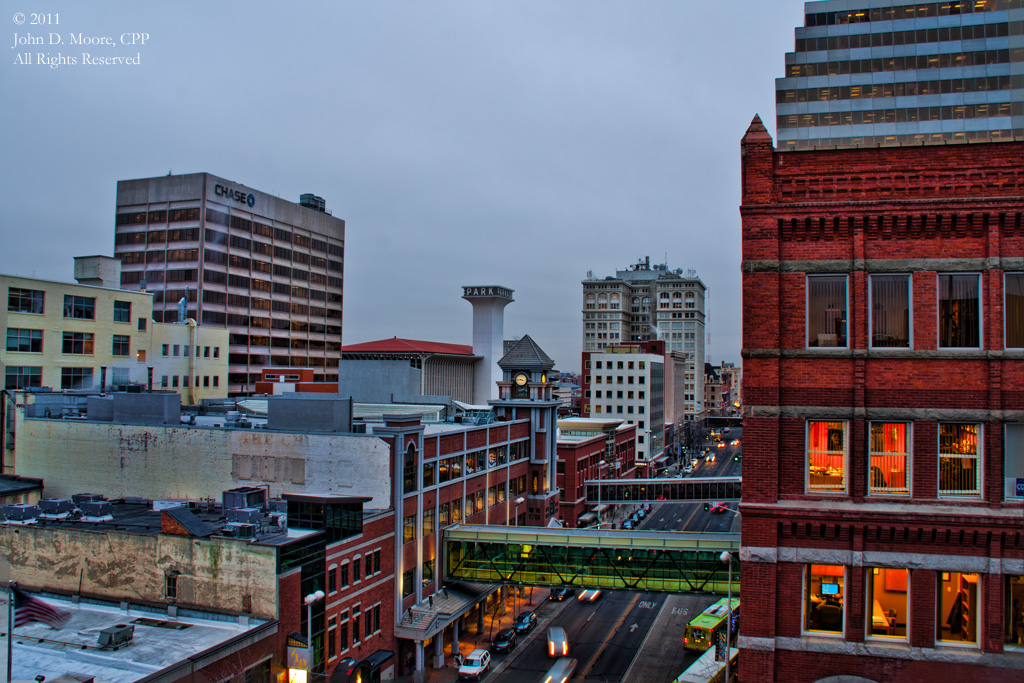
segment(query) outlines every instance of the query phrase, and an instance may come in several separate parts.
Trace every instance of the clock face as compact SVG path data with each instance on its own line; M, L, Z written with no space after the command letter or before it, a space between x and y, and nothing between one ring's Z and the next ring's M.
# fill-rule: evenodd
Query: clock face
M521 373L516 375L515 379L515 383L521 387L526 385L528 381L528 378L526 374Z

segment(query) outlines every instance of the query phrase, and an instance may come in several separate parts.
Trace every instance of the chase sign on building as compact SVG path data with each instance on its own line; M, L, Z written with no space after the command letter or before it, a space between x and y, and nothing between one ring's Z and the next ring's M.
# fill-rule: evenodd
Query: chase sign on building
M232 200L239 203L244 204L251 208L255 205L255 197L253 193L247 193L243 191L229 188L220 184L216 184L214 190L216 196Z

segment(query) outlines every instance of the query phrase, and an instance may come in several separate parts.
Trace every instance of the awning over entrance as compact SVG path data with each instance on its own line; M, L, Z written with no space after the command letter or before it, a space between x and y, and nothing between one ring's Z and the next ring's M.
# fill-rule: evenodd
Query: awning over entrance
M608 510L611 506L607 504L602 504L594 507L592 511L594 513L600 514Z
M577 518L577 522L580 524L588 524L592 522L596 521L596 514L592 512L584 514Z

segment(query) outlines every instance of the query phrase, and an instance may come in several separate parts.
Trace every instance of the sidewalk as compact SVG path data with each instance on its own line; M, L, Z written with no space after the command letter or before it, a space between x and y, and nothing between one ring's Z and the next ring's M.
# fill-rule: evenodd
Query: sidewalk
M514 598L511 590L506 600L505 614L496 616L492 619L490 615L485 615L482 633L477 627L477 619L468 619L465 628L460 630L459 638L460 652L464 657L477 648L490 650L492 638L500 629L511 627L514 619ZM560 612L567 602L552 603L548 601L549 590L544 588L532 588L532 597L530 587L523 587L524 595L518 599L519 612L536 611L546 605L552 605L553 610L543 610L544 614L538 613L538 624L528 636L522 637L510 656L520 651L525 643L545 632L546 624ZM445 647L445 667L440 669L435 669L430 666L431 654L427 654L428 665L424 670L395 678L398 683L453 683L458 681L457 667L452 649L449 635ZM497 676L504 668L506 659L497 664L492 663L490 671L484 680L497 680Z

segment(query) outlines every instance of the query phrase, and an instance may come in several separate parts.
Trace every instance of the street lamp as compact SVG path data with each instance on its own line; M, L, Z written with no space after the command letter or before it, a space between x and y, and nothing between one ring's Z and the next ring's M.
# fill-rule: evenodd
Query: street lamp
M525 497L519 497L514 501L515 509L515 527L518 527L518 507L525 502ZM518 587L513 583L514 597L514 617L518 617Z
M731 553L727 551L723 551L720 556L721 561L727 563L728 569L728 578L727 597L728 615L726 627L726 647L725 658L726 662L725 669L725 683L729 683L731 651L730 648L730 638L732 626L731 578L731 561L732 557Z
M602 460L597 463L598 469L598 479L599 483L598 490L597 522L598 529L601 529L601 515L602 509L601 505L602 494L601 485L603 469L606 461Z
M307 607L307 642L309 650L310 669L312 669L315 659L313 649L313 642L312 605L321 600L326 596L323 590L318 590L304 597L304 601Z

